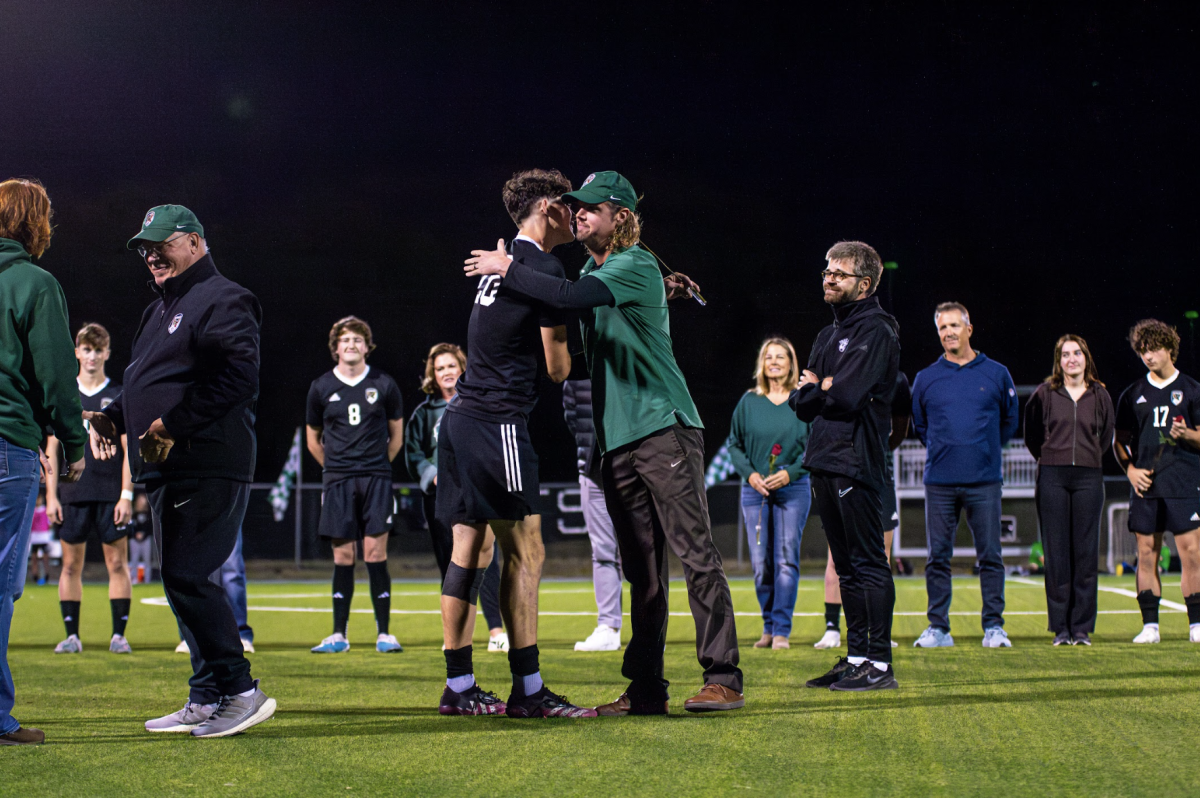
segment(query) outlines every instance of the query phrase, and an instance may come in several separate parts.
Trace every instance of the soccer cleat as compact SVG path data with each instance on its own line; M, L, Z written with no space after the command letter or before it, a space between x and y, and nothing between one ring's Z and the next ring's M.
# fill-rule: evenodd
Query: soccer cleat
M508 717L517 718L549 718L553 717L574 718L588 718L597 717L598 713L595 709L575 706L568 701L565 696L558 696L544 687L536 693L529 696L521 696L511 695L506 703L505 711Z
M1131 641L1136 644L1156 644L1160 642L1160 632L1157 624L1146 624L1141 632Z
M244 653L255 653L255 648L253 644L253 641L248 638L241 638L241 642Z
M1091 646L1092 644L1090 637L1087 632L1076 632L1071 642L1072 645L1078 645Z
M83 649L81 641L77 635L72 634L55 646L54 652L57 654L64 653L72 654L77 653L81 653Z
M1200 643L1200 623L1195 624L1190 624L1189 638L1191 643Z
M842 678L850 672L854 670L855 666L845 657L841 657L836 662L834 666L828 672L821 676L807 681L805 687L816 688L827 688Z
M899 686L894 676L894 669L889 664L886 670L882 671L868 661L859 666L852 672L830 686L831 691L848 691L859 692L877 690L895 689Z
M440 715L474 716L479 715L497 715L504 714L506 710L506 703L498 698L494 693L482 690L476 683L462 693L456 692L446 685L438 709Z
M403 648L394 635L386 634L380 634L377 639L376 648L377 652L382 653L399 653L403 652ZM347 642L347 648L350 646Z
M950 647L954 646L954 641L952 636L946 631L931 626L926 629L914 643L914 647L928 648L941 647Z
M145 729L150 732L173 732L178 733L189 732L208 719L217 708L219 704L198 704L188 701L183 709L165 716L145 722Z
M1003 628L999 627L986 628L982 643L983 647L989 648L1012 647L1012 644Z
M840 631L836 629L826 629L822 637L818 642L814 644L814 648L819 649L828 649L840 647L841 643Z
M1074 642L1068 632L1064 631L1060 631L1055 636L1052 642L1053 647L1057 647L1063 645L1073 645Z
M586 640L575 643L574 651L592 652L603 651L619 651L621 647L620 630L600 623Z
M241 733L250 728L271 718L276 710L276 700L266 696L258 686L260 680L254 680L254 692L249 696L223 696L217 707L205 721L191 731L192 736L200 738L230 736Z
M311 649L312 653L341 653L346 651L351 647L346 637L340 633L336 633L322 640L320 644Z
M111 640L109 652L119 654L128 654L132 653L130 646L124 635L114 634Z
M489 638L487 653L504 653L509 651L510 646L509 639L506 633L502 632Z
M190 654L190 649L186 641L187 640L181 640L174 650L175 654L176 653Z

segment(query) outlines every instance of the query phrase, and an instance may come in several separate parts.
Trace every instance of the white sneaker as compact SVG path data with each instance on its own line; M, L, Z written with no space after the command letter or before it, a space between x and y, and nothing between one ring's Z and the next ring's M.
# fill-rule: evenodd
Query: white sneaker
M54 650L57 653L81 653L83 648L80 640L77 635L69 635L66 639L57 644Z
M1195 643L1200 643L1200 623L1195 624L1191 624L1189 634L1190 642Z
M826 629L821 639L813 645L815 649L827 649L840 647L841 643L840 631L835 629Z
M110 642L110 652L120 654L127 654L131 653L131 647L123 635L114 634Z
M505 632L501 632L495 636L489 638L487 652L492 653L503 653L509 651L510 645L509 638Z
M1159 626L1156 624L1145 624L1142 631L1131 641L1136 644L1155 644L1160 643L1160 637ZM1191 638L1193 642L1197 640L1196 631L1193 629Z
M255 653L255 649L252 641L246 638L241 638L241 642L243 649L244 653Z
M160 718L150 720L145 722L146 730L152 732L168 732L179 733L188 732L208 720L219 704L197 704L189 701L183 709Z
M185 640L181 640L177 646L174 650L176 654L177 653L190 654L190 648Z
M1005 631L1002 627L992 627L986 629L982 643L983 647L990 648L1013 647Z
M620 630L600 623L586 640L575 643L574 650L587 652L606 651L618 651L621 647Z
M892 648L898 648L898 644L896 641L892 640L890 642Z

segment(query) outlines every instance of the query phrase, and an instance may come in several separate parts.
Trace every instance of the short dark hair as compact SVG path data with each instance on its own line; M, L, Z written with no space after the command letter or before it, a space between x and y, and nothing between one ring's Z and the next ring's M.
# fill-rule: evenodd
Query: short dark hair
M955 301L946 301L938 304L935 309L935 326L940 315L945 312L952 311L957 311L961 313L965 322L970 325L970 315L966 306L959 302Z
M1139 356L1147 352L1162 349L1167 350L1173 363L1177 358L1179 350L1180 337L1175 327L1156 319L1143 319L1135 324L1130 330L1128 338L1132 348Z
M509 215L518 226L530 215L535 204L542 199L557 199L572 190L572 183L558 170L532 169L514 174L505 184L502 191L502 199Z
M332 357L336 363L338 359L337 352L339 338L347 331L355 332L363 337L367 346L367 355L375 349L369 324L356 316L350 315L335 322L330 331L328 344Z
M853 272L856 276L870 278L871 282L870 290L867 296L873 294L878 288L883 269L882 262L876 250L869 245L858 241L840 241L827 252L826 261L841 260L850 260L853 264Z
M75 337L75 344L77 348L86 344L96 351L110 348L110 336L107 330L101 325L97 323L87 323L80 328Z

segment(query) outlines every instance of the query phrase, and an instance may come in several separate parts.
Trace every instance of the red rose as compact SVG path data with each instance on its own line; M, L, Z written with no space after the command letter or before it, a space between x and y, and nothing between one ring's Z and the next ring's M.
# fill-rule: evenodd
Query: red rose
M770 452L771 456L776 457L782 453L782 449L781 445L777 443L778 444L774 444Z

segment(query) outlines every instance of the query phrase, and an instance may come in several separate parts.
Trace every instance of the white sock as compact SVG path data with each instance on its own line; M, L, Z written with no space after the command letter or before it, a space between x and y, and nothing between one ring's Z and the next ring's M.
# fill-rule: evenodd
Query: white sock
M1200 623L1193 623L1189 625L1189 629L1194 629L1198 627L1200 627Z
M882 672L886 672L888 670L889 664L884 662L876 661L871 661L871 664L877 669Z
M458 693L463 693L475 684L475 679L473 673L468 675L450 678L447 679L447 686L452 690Z
M1156 630L1160 629L1159 628L1159 624L1157 623L1146 623L1145 625L1144 623L1144 628L1152 628Z
M852 665L856 667L867 661L867 657L859 657L854 656L850 657L847 657L848 662Z
M245 698L254 695L256 688L251 688L250 690L238 694L238 697L242 697Z
M522 677L523 685L524 695L529 696L533 695L540 691L543 687L543 681L539 671L533 674Z

